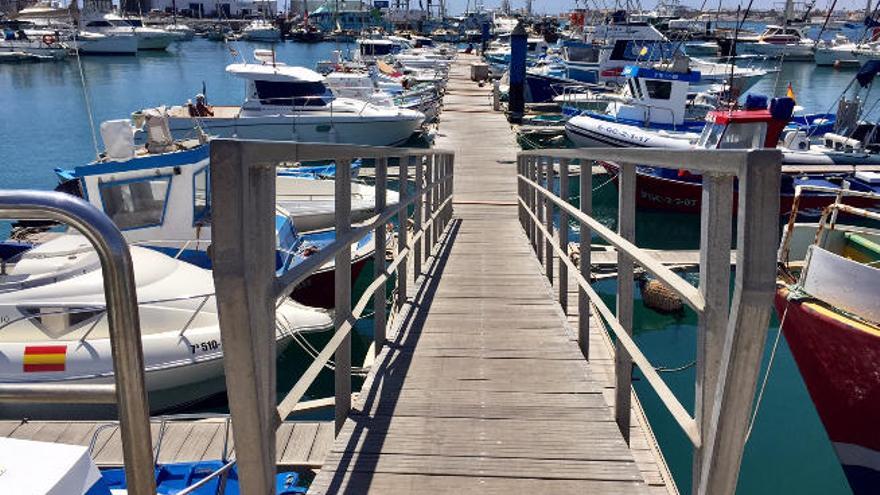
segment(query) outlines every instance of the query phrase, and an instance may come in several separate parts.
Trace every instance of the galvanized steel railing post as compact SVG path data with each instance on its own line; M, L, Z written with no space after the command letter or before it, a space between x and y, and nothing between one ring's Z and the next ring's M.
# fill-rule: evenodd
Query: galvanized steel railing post
M544 205L545 203L542 195L536 190L535 193L535 209L538 221L537 223L544 224ZM539 262L543 264L544 260L544 236L542 231L536 227L537 245L537 254ZM543 157L537 157L536 170L536 184L543 184L543 178L546 174L545 162Z
M615 419L626 442L629 443L632 366L632 359L628 352L618 343L615 354ZM628 163L620 163L619 180L618 234L627 241L635 242L635 220L636 180L635 165ZM634 273L633 258L618 250L618 270L617 281L618 285L616 309L617 319L628 334L632 335L634 296Z
M520 176L524 176L524 168L523 164L526 158L520 155L517 158L517 196L518 200L524 200L523 189L523 184ZM518 219L521 226L525 231L524 213L522 203L517 202Z
M5 191L0 194L0 216L23 220L52 220L72 226L86 237L96 250L101 266L110 332L111 354L114 368L115 398L118 410L126 477L129 482L129 493L140 495L154 494L156 490L153 463L148 401L146 390L138 306L132 260L127 243L119 230L108 217L83 200L63 193L36 191ZM36 387L34 396L57 402L66 402L66 397L81 394L88 395L91 403L103 402L109 398L104 388L71 386L67 387Z
M275 259L276 245L275 222L275 166L266 164L254 165L247 162L242 143L226 140L216 140L211 143L211 155L212 233L212 269L217 299L226 382L240 479L249 492L267 493L274 489L275 458L275 430L277 423L275 373Z
M379 354L386 341L386 291L383 286L375 291L373 295L374 350L375 355ZM388 158L378 158L375 167L375 186L376 196L374 208L376 215L380 215L385 210L386 204ZM374 277L379 277L384 274L386 267L386 243L387 233L385 225L379 225L374 231L375 248L374 255ZM398 159L399 167L403 160Z
M351 337L349 332L334 354L335 366L335 430L338 435L350 411L351 399ZM343 331L342 326L351 315L351 249L342 249L335 255L335 326L337 332ZM349 160L344 160L337 167L335 182L335 201L336 237L339 238L347 234L351 229L351 172Z
M701 438L706 438L714 404L714 396L724 343L724 334L729 314L730 263L729 262L732 237L733 175L704 174L702 180L700 235L700 272L699 289L706 303L704 311L698 314L694 419L699 428ZM699 487L703 451L701 446L695 448L693 459L693 487Z
M735 491L748 429L756 385L760 372L775 287L777 238L779 231L778 217L780 197L780 152L776 150L756 150L748 152L738 175L737 239L735 288L732 303L733 310L728 319L716 389L712 391L715 401L708 424L708 435L703 440L703 458L700 481L694 492L699 495L731 494Z
M425 179L426 184L425 207L424 219L427 223L431 218L433 207L433 198L435 193L433 186L433 177L436 160L436 155L430 154L426 162ZM425 232L425 259L430 258L433 248L433 224L428 223Z
M578 311L579 315L578 326L578 340L579 346L585 358L589 361L590 331L590 305L589 298L585 290L578 288ZM580 164L579 187L579 203L580 211L587 215L592 215L592 168L591 163L581 159ZM591 247L592 231L590 227L583 222L579 222L579 272L585 280L589 281L591 273Z
M554 228L554 206L547 196L543 196L544 210L546 226L548 234L545 239L545 274L552 287L554 277L554 252L552 244ZM554 158L548 156L546 159L546 173L544 185L546 189L552 191L555 178Z
M439 211L440 202L443 192L443 183L441 179L441 173L444 162L444 155L435 155L435 163L433 169L433 182L436 186L435 191L432 197L433 201L431 208L432 216ZM432 225L433 232L432 240L435 245L439 240L442 223L442 218L438 215L437 219Z
M419 233L422 228L422 221L424 210L424 168L425 156L419 156L416 162L415 181L415 191L416 197L414 211L414 232ZM414 254L413 258L414 264L414 278L417 279L422 272L422 268L424 247L424 234L414 243Z
M558 279L559 301L564 313L568 314L568 266L560 260ZM569 160L566 158L561 158L559 164L559 183L560 197L566 204L569 200ZM558 233L560 246L567 252L569 240L569 216L564 210L560 208L560 223Z
M408 263L406 255L401 262L397 270L397 278L396 276L397 289L396 310L401 311L408 297L407 276ZM400 201L404 202L409 199L410 195L408 188L408 172L411 165L414 164L416 157L412 156L408 156L400 159L399 166L399 193ZM402 252L408 246L408 214L407 209L403 209L398 214L398 224L397 228L398 236L397 249L398 253Z

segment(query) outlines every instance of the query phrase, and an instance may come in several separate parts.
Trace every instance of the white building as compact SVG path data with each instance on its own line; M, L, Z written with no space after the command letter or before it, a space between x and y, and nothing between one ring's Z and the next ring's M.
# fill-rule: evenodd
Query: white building
M194 17L216 17L239 18L256 15L274 18L277 13L277 0L149 0L150 9L154 9L171 12L175 4L179 13L187 13Z

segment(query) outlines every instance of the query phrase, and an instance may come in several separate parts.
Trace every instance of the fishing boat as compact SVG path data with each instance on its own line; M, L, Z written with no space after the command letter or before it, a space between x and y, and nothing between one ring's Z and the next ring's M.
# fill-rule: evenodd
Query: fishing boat
M4 270L0 282L0 381L7 383L48 384L113 383L113 362L101 266L96 251L84 236L72 234L59 234L49 241L30 247L19 246L22 252L3 257ZM213 279L210 271L152 249L130 246L140 315L146 383L152 412L174 409L198 402L225 390L222 348ZM332 320L326 311L306 307L286 298L277 303L275 330L276 341L280 350L298 333L322 331L332 327ZM49 404L3 405L1 414L7 417L101 417L112 412L112 406L88 405L60 408Z
M878 221L880 214L853 205L853 200L868 199L876 203L880 202L880 195L860 193L844 189L822 189L835 197L817 224L796 223L798 208L796 201L779 250L777 285L775 303L781 330L786 340L853 493L859 495L875 494L880 483L880 431L875 424L880 412L880 375L877 370L880 347L880 313L877 301L880 294L880 231L843 220Z
M394 146L406 141L421 127L426 115L416 111L394 107L378 106L365 101L335 96L325 83L324 77L308 68L289 66L273 60L272 52L256 51L261 63L241 63L229 65L226 72L245 81L245 102L240 106L212 106L208 115L196 115L189 106L172 106L167 112L171 132L175 139L185 139L192 136L194 128L199 127L213 136L280 141L323 142L381 146ZM141 133L137 139L142 140L146 137Z
M713 106L688 97L690 85L700 80L700 73L685 70L681 72L652 69L629 65L624 72L628 80L619 96L609 98L610 102L605 112L585 112L569 119L565 126L567 136L578 147L652 147L689 148L705 125L705 115Z
M4 476L0 477L0 492L57 495L117 495L125 493L128 487L124 467L99 469L92 458L89 446L0 437L0 463L4 468ZM240 495L240 490L237 463L225 459L192 462L170 463L157 463L155 468L157 494L173 494L188 489L192 495ZM308 491L298 473L293 472L276 473L276 495L304 494ZM100 427L94 438L102 431ZM160 440L163 434L160 429Z
M880 166L880 157L875 154L857 153L840 145L840 140L853 139L833 133L825 133L825 144L810 145L801 149L791 149L786 146L797 146L804 131L788 131L783 139L783 170L780 209L780 216L791 210L797 186L822 186L828 188L838 188L847 185L853 190L865 192L880 192L880 175L865 169ZM713 110L707 117L707 124L694 147L706 149L741 149L776 148L791 119L794 103L790 98L774 98L768 104L766 96L749 95L742 109ZM683 169L638 166L637 170L636 201L639 208L691 214L700 213L702 191L702 176ZM834 199L834 195L818 191L801 196L799 215L817 217ZM618 168L614 163L602 163L612 176L618 173ZM862 207L878 207L872 200Z
M163 115L147 116L145 125L152 136L145 147L136 147L132 140L133 132L129 121L109 121L101 124L106 150L103 160L69 170L57 169L56 173L65 185L64 190L82 197L111 218L130 243L151 248L203 268L210 268L211 223L209 143L171 140ZM277 269L279 276L335 240L335 224L333 182L282 173L276 179L278 202L276 207ZM334 262L330 261L299 285L293 294L296 299L309 306L332 307L334 303ZM352 212L355 219L366 219L374 213L375 187L353 184ZM372 235L368 235L352 246L352 272L355 279L373 253L374 243ZM385 201L396 202L400 199L395 192L388 192Z

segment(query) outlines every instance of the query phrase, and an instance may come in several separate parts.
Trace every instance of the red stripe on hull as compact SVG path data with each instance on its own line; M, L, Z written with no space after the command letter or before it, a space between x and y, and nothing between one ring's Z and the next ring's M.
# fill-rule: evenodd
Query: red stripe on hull
M665 211L678 213L699 214L701 206L702 188L701 184L697 182L679 181L637 172L636 204L639 209ZM816 217L820 214L823 208L834 202L834 196L808 195L801 195L799 211L813 213ZM846 199L846 203L856 207L865 208L876 208L880 206L880 202L866 198L851 197ZM790 213L794 197L792 193L780 193L780 215L786 215ZM602 163L602 165L611 175L616 175L618 170L615 165ZM737 193L734 191L734 215L736 210Z
M58 346L26 346L24 353L25 355L40 354L66 354L67 347L63 345Z
M65 371L65 364L23 364L23 372L61 372Z
M783 331L811 397L828 434L832 441L858 445L880 452L880 428L877 423L880 416L880 336L847 324L843 321L821 313L801 302L786 300L787 290L781 288L776 295L776 307L781 319L785 313Z

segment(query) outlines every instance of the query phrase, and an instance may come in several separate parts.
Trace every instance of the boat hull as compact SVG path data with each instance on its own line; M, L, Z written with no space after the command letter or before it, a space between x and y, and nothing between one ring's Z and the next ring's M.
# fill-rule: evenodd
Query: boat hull
M784 319L782 329L813 402L831 441L854 495L875 493L880 483L880 430L875 423L880 415L880 376L877 372L877 364L880 360L880 329L846 317L808 300L788 300L788 289L779 287L775 302L780 319Z
M638 167L636 175L636 204L639 209L691 214L699 214L701 210L702 186L700 180L676 180L655 175L650 167ZM818 217L824 208L834 202L835 195L821 194L802 195L799 201L799 216L809 218ZM794 196L793 191L782 191L780 195L780 215L786 215L791 212ZM846 202L856 207L872 209L880 206L876 201L868 198L851 197ZM610 175L617 177L618 167L614 164L603 162L602 165ZM737 193L734 191L734 215L736 210ZM686 170L680 173L687 175Z
M287 141L321 143L339 143L374 146L390 146L400 144L408 140L421 125L425 117L408 119L348 117L318 117L294 115L283 115L279 116L228 118L200 118L199 122L207 133L214 136L224 138L236 137L244 139L258 139L274 141ZM175 139L185 139L192 136L195 123L190 118L170 118L169 123L171 131Z
M136 36L107 36L88 39L79 38L73 42L75 48L77 48L81 54L92 55L135 55L138 50L138 42Z
M691 147L690 139L686 138L684 133L677 137L672 137L672 132L665 135L643 128L596 119L588 116L572 117L566 124L565 128L567 137L578 147L586 148L597 147L607 147L640 148L647 147L677 149L686 149Z

